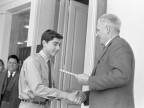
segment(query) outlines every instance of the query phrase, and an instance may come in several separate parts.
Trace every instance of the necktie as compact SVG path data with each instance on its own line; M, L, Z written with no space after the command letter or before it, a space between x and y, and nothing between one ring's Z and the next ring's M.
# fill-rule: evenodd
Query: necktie
M53 87L52 86L52 82L51 73L51 64L49 59L48 63L49 73L49 78L48 76L49 82L49 88Z
M9 78L12 78L13 73L11 71Z
M8 84L12 78L13 73L11 72L10 71L10 76L8 78Z

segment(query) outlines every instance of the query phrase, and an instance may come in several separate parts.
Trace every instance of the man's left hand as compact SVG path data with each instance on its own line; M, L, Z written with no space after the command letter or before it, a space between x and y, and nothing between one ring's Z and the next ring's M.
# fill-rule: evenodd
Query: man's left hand
M79 74L75 76L79 83L84 85L88 85L89 75L85 74Z

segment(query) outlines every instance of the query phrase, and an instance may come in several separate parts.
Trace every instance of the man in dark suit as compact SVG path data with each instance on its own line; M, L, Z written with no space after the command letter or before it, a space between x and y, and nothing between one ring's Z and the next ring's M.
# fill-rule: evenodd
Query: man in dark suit
M97 36L99 36L100 42L100 43L104 45L104 49L101 55L97 61L95 65L92 73L90 77L89 75L85 74L80 74L76 76L76 79L83 85L88 85L89 87L89 91L84 92L87 96L87 100L85 101L85 105L89 105L90 108L134 108L133 87L134 75L135 61L134 57L133 52L129 44L122 38L119 35L120 30L121 22L118 17L112 14L106 14L102 16L101 16L99 20L98 19L97 32Z
M18 108L20 101L18 97L18 85L19 75L18 66L19 60L17 56L15 55L11 55L8 57L7 68L8 66L7 70L4 71L3 74L2 78L4 79L1 79L2 81L0 85L0 88L2 88L1 97L1 101L0 101L1 103L0 108Z

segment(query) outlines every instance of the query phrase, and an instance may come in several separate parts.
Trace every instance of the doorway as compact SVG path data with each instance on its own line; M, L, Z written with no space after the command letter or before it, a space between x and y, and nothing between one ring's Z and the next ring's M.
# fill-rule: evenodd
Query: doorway
M29 47L27 47L27 43L28 33L29 25L30 9L27 9L19 12L17 12L13 14L12 13L11 29L10 36L9 51L8 55L14 54L18 56L20 60L20 66L21 66L23 62L30 54L31 48Z
M72 73L79 74L83 73L84 69L85 48L86 40L87 23L88 9L88 5L78 2L79 1L70 0L68 4L66 0L67 7L66 10L68 13L69 14L65 13L67 17L65 17L64 30L66 34L64 35L65 37L63 41L63 46L62 55L61 64L60 68L70 72ZM58 72L60 73L59 82L59 89L63 91L66 91L71 92L77 90L82 90L82 86L79 84L75 78L75 77L62 73ZM58 108L78 108L82 107L66 100L61 100L63 101L58 102L57 107Z

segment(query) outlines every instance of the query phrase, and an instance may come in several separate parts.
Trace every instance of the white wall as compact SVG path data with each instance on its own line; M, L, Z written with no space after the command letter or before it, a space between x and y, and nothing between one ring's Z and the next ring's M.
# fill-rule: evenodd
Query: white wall
M135 75L134 88L134 92L135 104L136 108L144 108L144 64L143 66L144 58L144 10L144 0L108 0L108 8L107 13L113 13L115 14L121 19L122 23L121 33L120 36L125 38L130 44L133 50L134 51L136 64L135 65Z

